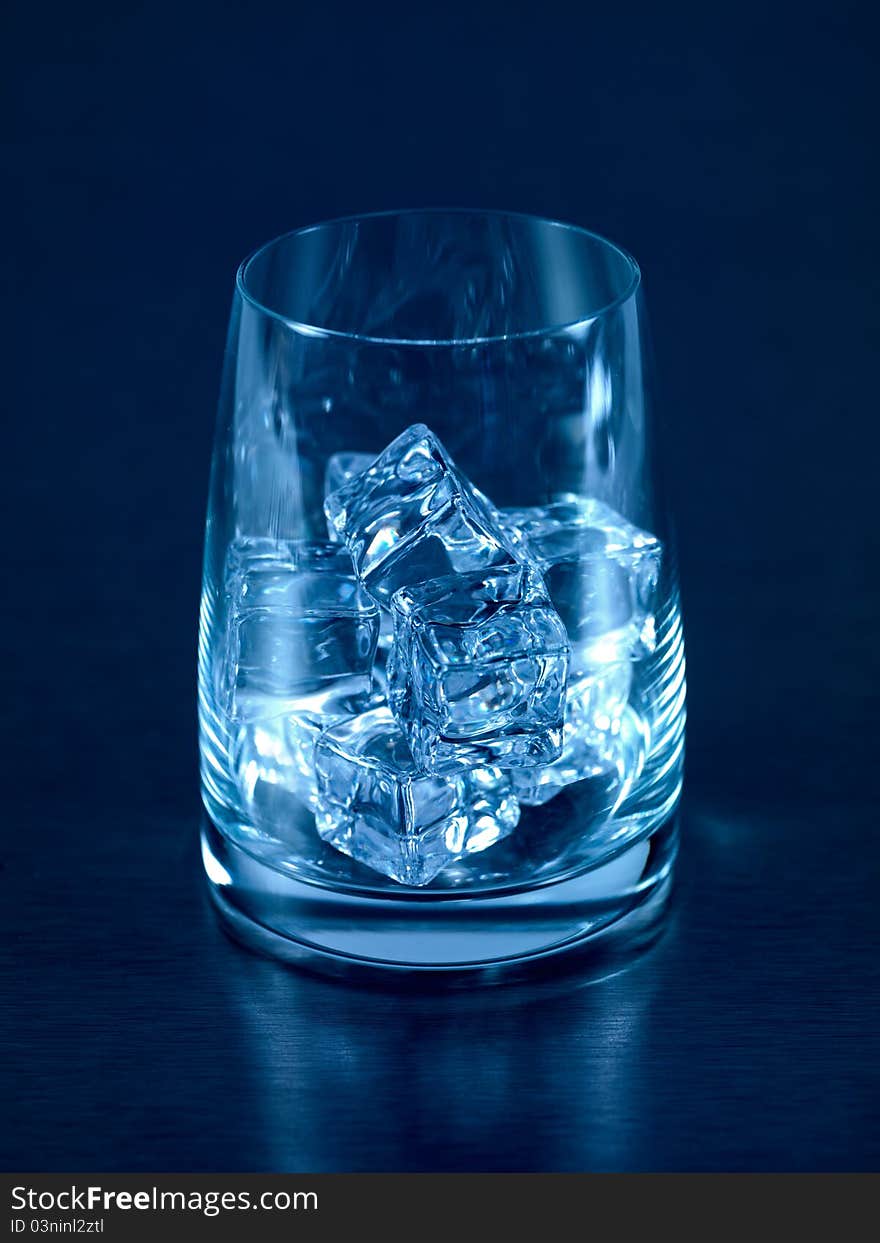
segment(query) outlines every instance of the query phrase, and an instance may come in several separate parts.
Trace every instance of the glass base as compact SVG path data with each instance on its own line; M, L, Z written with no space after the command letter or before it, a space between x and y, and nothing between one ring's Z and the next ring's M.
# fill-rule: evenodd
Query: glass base
M222 835L206 816L202 832L202 855L212 898L226 928L236 940L265 955L333 975L398 972L483 973L501 978L557 958L639 947L654 937L667 905L678 842L678 824L676 818L594 866L560 880L508 889L485 897L405 889L380 896L299 880L268 865Z

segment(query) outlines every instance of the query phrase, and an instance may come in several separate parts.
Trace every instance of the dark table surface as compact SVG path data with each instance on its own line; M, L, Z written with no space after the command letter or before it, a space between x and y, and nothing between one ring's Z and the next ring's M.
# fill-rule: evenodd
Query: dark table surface
M0 1167L17 1170L287 1170L868 1169L880 1161L880 840L875 792L878 664L874 206L869 153L871 41L855 6L800 10L796 23L762 9L609 14L570 4L523 9L486 3L436 21L424 8L250 5L247 18L153 5L51 18L42 8L13 7L6 48L5 201L14 211L4 262L12 293L6 320L3 645L2 1016ZM689 763L677 888L663 937L629 968L598 982L577 974L502 988L435 994L350 986L297 974L243 952L218 932L200 883L195 845L199 814L194 717L195 614L213 414L234 263L257 243L294 225L354 210L435 203L507 206L572 219L616 238L641 259L654 331L669 482L678 517L689 658Z

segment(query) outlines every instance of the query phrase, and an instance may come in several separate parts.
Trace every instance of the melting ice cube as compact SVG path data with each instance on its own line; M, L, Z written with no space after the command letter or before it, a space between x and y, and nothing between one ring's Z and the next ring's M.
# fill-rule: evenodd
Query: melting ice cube
M388 668L389 700L418 762L429 772L446 772L479 764L532 765L546 764L560 756L569 649L567 635L536 570L526 564L479 574L451 576L399 590L391 600L396 632Z

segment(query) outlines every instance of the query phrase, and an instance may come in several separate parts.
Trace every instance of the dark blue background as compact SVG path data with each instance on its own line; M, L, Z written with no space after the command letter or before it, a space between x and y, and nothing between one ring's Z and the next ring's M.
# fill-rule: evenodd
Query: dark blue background
M878 659L876 196L871 183L874 49L865 6L602 6L589 3L309 6L286 2L199 9L183 4L57 10L15 4L4 20L4 270L10 293L4 336L2 835L4 1167L19 1169L798 1169L875 1167L880 1157L876 762ZM689 765L678 895L664 940L624 975L587 987L576 981L438 997L357 990L294 975L242 953L217 933L200 891L194 848L199 806L194 721L195 630L208 459L234 265L259 242L299 224L358 210L432 204L509 207L574 220L618 240L640 259L652 318L668 463L680 537L689 650Z

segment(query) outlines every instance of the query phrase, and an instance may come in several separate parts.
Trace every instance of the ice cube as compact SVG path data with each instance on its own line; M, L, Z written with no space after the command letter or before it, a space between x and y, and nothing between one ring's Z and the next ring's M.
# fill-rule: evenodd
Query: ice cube
M532 565L518 565L477 574L450 576L399 590L391 600L396 632L388 667L389 701L419 764L428 771L442 773L480 765L543 765L560 757L569 651L565 630L547 595L542 579Z
M590 674L569 680L566 708L566 725L570 725L589 740L601 741L606 735L619 734L621 720L629 698L632 682L632 662L621 661L614 664L603 665Z
M508 781L496 767L442 777L425 774L416 765L403 734L388 708L377 708L323 731L316 744L317 801L316 822L320 836L334 847L400 883L419 886L427 884L446 864L465 854L483 850L511 832L519 820L519 808Z
M559 759L550 765L538 768L521 768L509 770L508 775L519 802L525 806L538 806L550 801L567 786L583 781L599 779L610 786L618 786L622 770L621 746L612 739L606 747L598 747L588 741L575 731L570 733L567 726L562 752Z
M656 537L634 526L605 503L594 499L568 495L544 507L502 510L500 518L510 533L517 533L524 551L540 569L552 600L566 626L572 646L571 674L591 671L599 666L649 654L656 643L653 611L663 545Z
M621 718L628 700L633 666L626 660L604 668L569 685L566 708L562 752L560 758L544 767L511 769L508 775L522 805L540 805L546 803L568 785L587 780L601 782L612 796L624 777L623 748L620 741Z
M393 619L389 609L380 608L380 625L378 643L379 650L386 654L389 652L393 642Z
M273 802L277 807L279 790L293 795L314 813L317 807L317 782L314 753L316 742L324 730L358 714L359 708L347 699L327 697L323 702L323 710L295 712L269 719L252 721L242 725L236 732L232 749L232 762L244 800L253 807L265 805L271 787ZM366 702L367 709L387 706L383 677L374 676L374 690Z
M325 477L325 497L368 469L375 460L375 455L349 451L332 454L328 462ZM393 639L393 622L389 611L385 608L380 608L380 622L378 646L383 652L389 649ZM328 522L329 539L337 543L343 538L333 524Z
M261 801L264 787L269 786L291 793L314 812L317 804L317 786L314 764L314 745L324 728L344 717L309 713L292 713L267 720L248 722L237 731L232 757L240 788L246 803L253 805Z
M354 575L350 557L342 546L325 543L255 539L238 541L231 559L227 590L229 601L229 666L231 674L231 716L238 721L269 719L294 711L333 715L334 706L343 699L351 709L364 706L371 692L371 673L379 626L378 607Z
M325 472L324 483L324 493L325 497L338 489L369 468L375 460L375 455L367 453L352 451L343 451L332 454L328 460ZM330 525L330 536L331 540L340 538L334 527Z
M456 468L438 439L425 425L417 424L407 429L390 444L365 472L357 476L325 498L325 510L332 533L346 542L360 578L373 596L386 607L395 589L453 573L463 573L516 563L513 541L499 521L497 512Z

